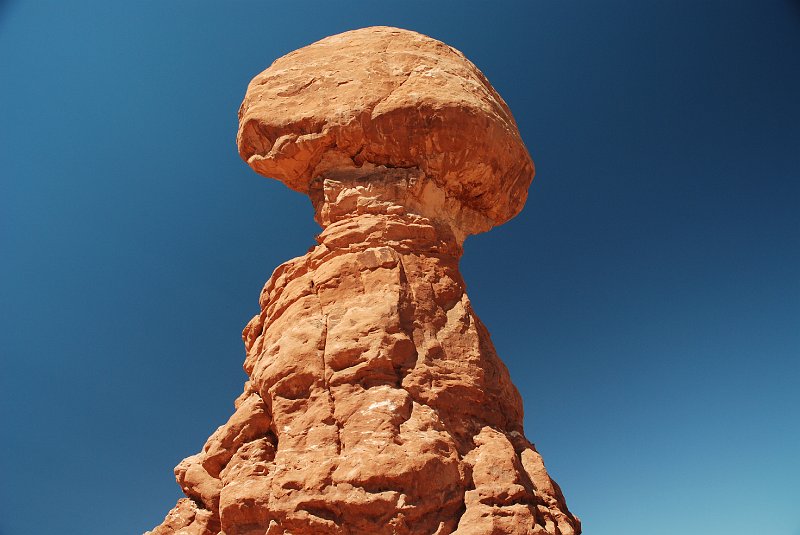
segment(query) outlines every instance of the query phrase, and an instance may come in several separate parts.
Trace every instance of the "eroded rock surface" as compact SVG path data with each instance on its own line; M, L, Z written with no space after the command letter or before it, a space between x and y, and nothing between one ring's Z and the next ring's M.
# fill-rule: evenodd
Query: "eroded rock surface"
M520 137L509 108L479 70L458 51L441 42L414 32L386 27L374 27L332 36L282 57L251 81L239 113L240 121L238 140L240 154L257 172L278 179L297 191L307 193L312 182L331 168L361 167L364 162L391 167L417 167L444 191L454 230L470 234L484 231L513 217L522 209L533 174L533 163Z
M178 464L175 477L186 495L154 531L153 535L374 534L531 534L568 535L581 533L578 519L569 513L559 488L548 475L538 453L523 434L521 400L467 296L458 267L463 237L497 224L518 212L534 170L507 108L476 68L452 48L418 34L389 28L368 28L329 38L280 59L251 83L241 114L240 151L254 168L309 194L323 230L314 249L278 267L260 294L260 312L244 329L246 385L230 420L211 435L201 452ZM455 134L473 150L443 171L436 146L454 126L503 122L507 139L469 139L461 133ZM472 161L488 161L498 142L514 145L507 151L520 159L514 165L491 165L466 183ZM310 66L304 59L310 50L324 49L330 61ZM451 86L465 90L465 98L456 101L437 91ZM376 109L392 109L396 119L376 124ZM394 82L395 56L402 65L403 88ZM335 89L357 81L364 87L352 93ZM325 70L310 83L297 72ZM325 93L345 111L319 101ZM340 135L357 141L352 147L336 138ZM436 65L445 74L426 77ZM441 112L441 123L426 119ZM486 196L502 206L483 204ZM330 138L316 146L316 135ZM373 127L383 137L369 138ZM304 117L324 117L309 123Z

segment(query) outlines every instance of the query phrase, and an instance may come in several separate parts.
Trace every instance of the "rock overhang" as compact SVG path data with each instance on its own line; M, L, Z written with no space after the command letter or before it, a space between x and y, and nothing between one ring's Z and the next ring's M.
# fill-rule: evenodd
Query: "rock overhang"
M283 56L251 81L239 112L240 125L237 137L240 156L260 174L283 181L291 189L307 194L313 182L333 172L364 167L417 169L447 197L451 218L458 221L463 235L483 232L514 217L522 209L535 168L508 107L481 72L456 49L420 33L388 27L371 27L334 35Z

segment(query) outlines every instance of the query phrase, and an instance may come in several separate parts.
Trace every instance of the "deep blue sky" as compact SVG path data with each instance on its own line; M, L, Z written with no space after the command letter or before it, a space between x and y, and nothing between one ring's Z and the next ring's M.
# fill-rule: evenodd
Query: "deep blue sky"
M460 49L480 67L511 106L538 168L527 206L513 222L467 241L462 267L472 300L525 399L527 435L535 442L589 535L799 535L800 527L800 3L788 0L431 2L111 1L0 0L0 415L0 535L135 534L158 524L180 495L171 468L182 458L198 451L209 434L228 418L243 381L241 329L257 309L258 291L276 265L305 252L317 231L308 199L254 173L238 158L235 145L236 113L248 81L280 55L330 34L380 23L424 32Z

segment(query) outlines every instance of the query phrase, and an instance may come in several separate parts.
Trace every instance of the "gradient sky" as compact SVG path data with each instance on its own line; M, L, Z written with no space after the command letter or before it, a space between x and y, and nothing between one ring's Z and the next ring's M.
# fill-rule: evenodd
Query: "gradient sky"
M258 310L257 294L275 266L306 251L318 231L308 199L254 173L238 157L235 145L236 113L249 80L279 56L325 36L378 23L416 30L454 45L479 66L510 105L538 168L526 209L510 223L467 241L462 266L472 300L525 399L527 436L534 441L588 535L800 535L800 2L787 0L431 2L105 1L0 1L0 418L0 535L135 535L159 523L181 494L171 472L179 460L198 451L210 433L227 419L244 380L241 329Z

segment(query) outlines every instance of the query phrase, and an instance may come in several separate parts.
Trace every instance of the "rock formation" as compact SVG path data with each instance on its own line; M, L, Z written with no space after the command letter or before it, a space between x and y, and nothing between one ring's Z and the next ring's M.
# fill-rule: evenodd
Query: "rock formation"
M568 511L559 487L549 478L539 454L524 436L521 398L493 347L488 332L472 310L458 266L464 238L507 221L522 209L534 169L507 105L473 64L450 46L413 32L377 26L330 37L282 57L250 83L240 111L239 148L241 156L256 170L310 196L322 231L313 249L277 268L260 294L260 311L243 330L248 380L231 419L215 431L199 453L180 462L174 473L186 495L151 534L217 535L312 534L534 534L580 534L580 521Z

